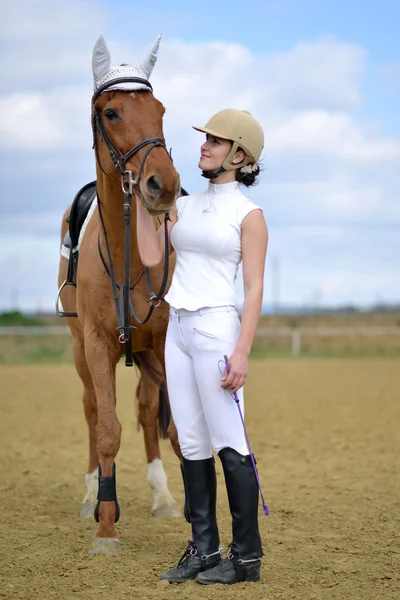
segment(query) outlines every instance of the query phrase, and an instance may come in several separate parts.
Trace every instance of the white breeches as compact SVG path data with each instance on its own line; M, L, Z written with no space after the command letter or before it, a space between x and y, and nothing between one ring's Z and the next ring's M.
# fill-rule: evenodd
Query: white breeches
M167 384L172 414L177 430L182 453L185 458L191 460L207 459L212 456L212 449L217 453L225 447L229 447L244 455L248 454L245 437L237 405L228 391L221 388L221 374L217 364L225 355L230 356L236 347L240 331L240 322L236 308L231 305L190 311L171 307L165 350ZM243 388L238 391L241 408L243 412Z

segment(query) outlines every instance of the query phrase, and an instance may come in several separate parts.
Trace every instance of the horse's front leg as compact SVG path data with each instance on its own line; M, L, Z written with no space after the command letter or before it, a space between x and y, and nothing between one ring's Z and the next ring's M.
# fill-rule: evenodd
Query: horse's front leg
M97 403L91 375L87 364L84 347L83 334L80 330L72 325L73 337L73 352L75 365L84 387L83 398L83 404L85 416L87 422L89 435L89 457L87 474L85 475L86 493L83 499L80 516L87 518L92 518L97 501L98 487L98 467L99 461L97 453L96 444L97 410Z
M87 361L91 374L97 401L96 449L99 460L99 485L98 500L95 511L95 518L98 524L92 547L91 553L117 553L120 548L118 536L115 525L119 517L119 507L116 492L115 459L120 447L121 432L122 428L118 420L116 412L116 394L115 373L118 357L115 351L111 349L106 338L92 327L88 335L85 335L85 352Z

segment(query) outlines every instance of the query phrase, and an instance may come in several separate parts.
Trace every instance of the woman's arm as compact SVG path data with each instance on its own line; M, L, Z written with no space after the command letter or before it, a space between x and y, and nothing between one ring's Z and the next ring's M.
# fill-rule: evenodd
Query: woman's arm
M228 376L225 372L222 380L222 387L235 392L243 386L248 372L248 359L260 317L263 294L263 284L266 254L268 241L268 232L263 213L259 210L254 210L247 215L243 221L241 227L242 259L243 265L244 299L240 336L235 350L229 359L231 369Z
M140 257L143 265L147 267L153 267L158 265L164 260L165 248L165 229L163 225L156 230L153 216L146 211L140 199L136 196L137 224L137 240ZM176 204L169 212L170 219L167 223L168 235L169 241L171 231L177 220L177 215ZM173 250L172 245L169 249Z

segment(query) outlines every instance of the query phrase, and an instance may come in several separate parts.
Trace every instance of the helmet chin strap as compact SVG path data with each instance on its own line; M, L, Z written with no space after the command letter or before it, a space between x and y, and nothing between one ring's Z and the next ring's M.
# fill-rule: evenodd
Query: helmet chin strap
M224 173L226 170L226 169L222 167L219 170L215 171L202 171L202 176L208 179L215 179Z
M202 171L202 176L208 179L215 179L225 172L229 170L234 170L246 165L249 162L250 158L245 155L245 158L237 164L233 164L233 158L238 150L239 144L233 141L232 147L229 153L225 159L220 169L216 171Z

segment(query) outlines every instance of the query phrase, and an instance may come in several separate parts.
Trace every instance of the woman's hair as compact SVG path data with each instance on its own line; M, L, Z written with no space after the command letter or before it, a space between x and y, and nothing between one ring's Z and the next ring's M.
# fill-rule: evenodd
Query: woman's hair
M236 181L245 186L248 187L255 185L259 182L256 179L261 171L260 167L257 163L255 166L255 170L249 173L242 173L240 168L236 169L235 175ZM238 150L244 152L242 148L238 148Z
M261 170L258 164L256 169L250 173L242 173L240 169L241 168L236 169L235 175L236 179L236 181L242 184L247 187L249 187L258 183L256 179L260 173Z

